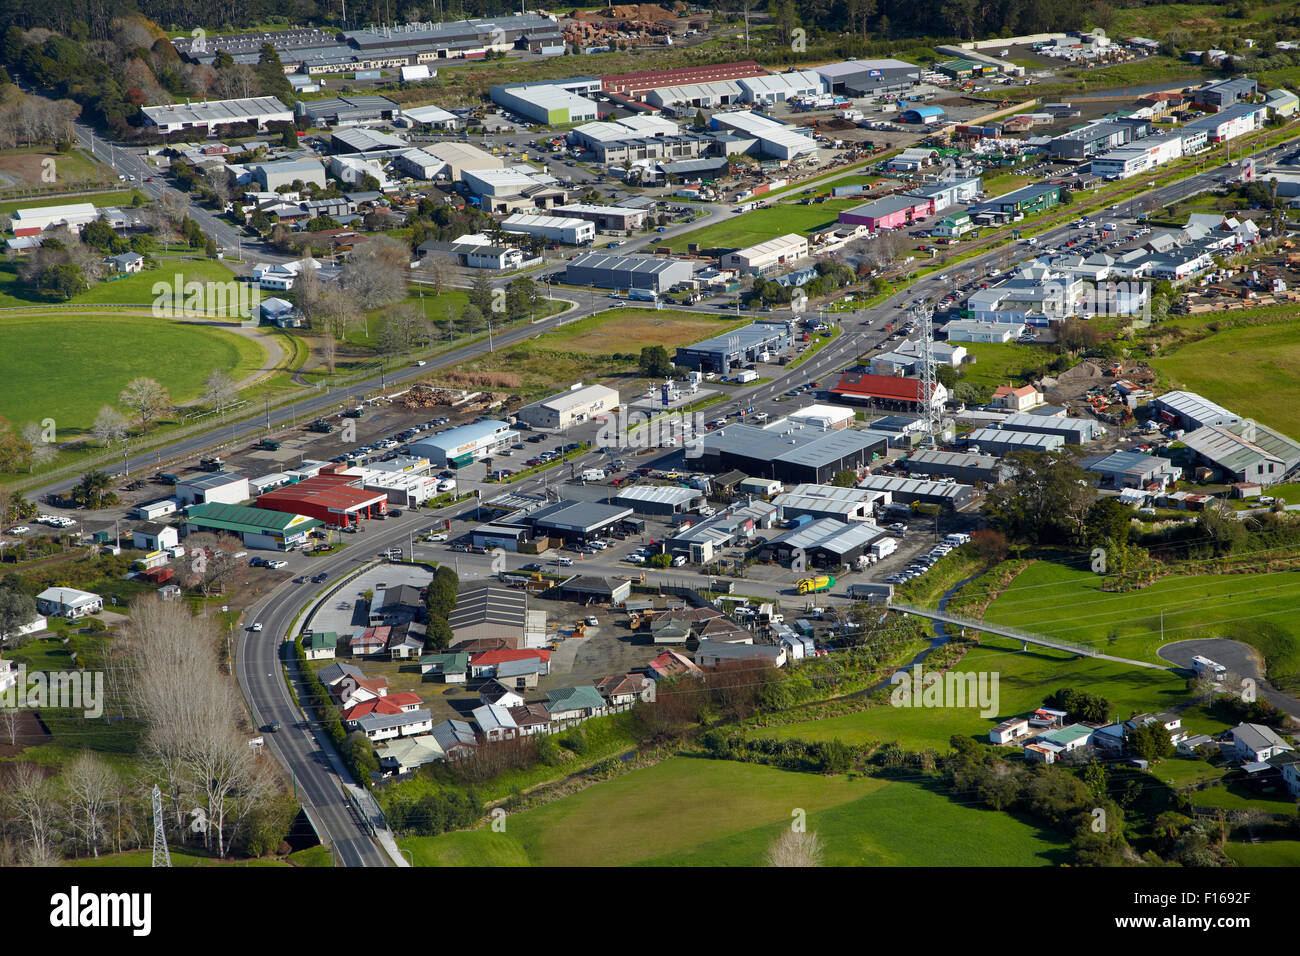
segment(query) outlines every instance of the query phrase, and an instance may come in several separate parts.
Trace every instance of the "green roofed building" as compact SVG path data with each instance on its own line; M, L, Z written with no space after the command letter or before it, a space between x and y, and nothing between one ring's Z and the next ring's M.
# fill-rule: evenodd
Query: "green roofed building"
M427 679L440 679L445 683L465 683L469 664L469 654L461 652L449 652L445 653L423 655L419 661L421 675Z
M311 660L334 659L336 655L338 640L338 634L332 631L320 632L312 632L303 634L301 640L306 657Z
M185 519L186 533L206 532L238 535L247 548L286 551L307 541L313 529L322 525L323 521L303 515L273 511L268 509L228 504L206 503L187 508Z

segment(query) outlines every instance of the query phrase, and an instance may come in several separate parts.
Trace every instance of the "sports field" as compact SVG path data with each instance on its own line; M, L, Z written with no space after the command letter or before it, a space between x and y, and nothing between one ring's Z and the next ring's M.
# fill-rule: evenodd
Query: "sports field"
M679 757L636 771L536 809L508 816L504 834L487 829L400 841L419 865L552 866L615 866L624 865L761 866L768 846L791 822L796 808L807 813L807 830L817 832L825 846L824 864L839 866L953 866L972 865L1040 866L1056 862L1065 845L1055 836L1012 815L965 806L920 785L875 779L791 773L759 765Z
M896 741L907 750L933 748L942 753L950 750L949 739L956 734L987 740L987 732L1003 718L1022 714L1042 705L1043 698L1057 688L1073 686L1108 698L1116 714L1128 715L1136 711L1159 711L1186 700L1185 680L1166 670L1137 668L1117 662L1083 658L1043 648L1022 649L1020 642L990 637L968 653L956 667L956 672L997 674L997 714L985 719L976 708L912 708L884 705L858 712L818 720L751 729L748 736L825 741L837 738L852 744Z
M1227 329L1178 348L1168 355L1151 358L1150 363L1174 388L1186 388L1293 437L1300 437L1300 326L1292 322L1268 324Z
M76 305L137 305L151 307L163 293L154 291L156 285L165 284L169 290L164 305L183 309L192 293L184 291L188 283L218 283L225 287L235 276L224 263L204 258L163 258L157 267L119 279L89 282L89 290L58 306L63 310ZM0 308L22 308L45 304L45 300L18 281L16 265L12 262L2 262L0 266ZM241 293L250 304L255 293L250 287L239 284L228 288L222 306L209 304L208 308L219 314L229 316L235 314L234 306ZM181 298L174 295L179 276ZM231 289L247 290L230 296Z
M834 225L840 212L866 202L861 196L829 200L820 204L779 203L769 208L755 210L715 224L674 237L667 243L675 250L685 251L690 243L698 243L701 249L722 248L742 248L790 233L804 235Z
M85 433L103 404L116 405L119 393L134 377L148 376L168 387L173 403L189 402L201 393L204 380L215 369L225 369L238 381L263 367L267 356L260 344L230 331L199 323L89 311L72 314L0 315L0 336L6 345L0 351L0 413L16 426L53 417L60 442Z
M1103 652L1133 659L1160 662L1157 651L1162 644L1197 638L1228 638L1252 645L1264 655L1270 680L1286 683L1300 675L1300 625L1296 624L1295 610L1300 601L1300 572L1166 577L1143 589L1122 593L1101 592L1101 578L1084 567L1071 567L1040 560L1030 565L987 609L983 619L1098 647Z

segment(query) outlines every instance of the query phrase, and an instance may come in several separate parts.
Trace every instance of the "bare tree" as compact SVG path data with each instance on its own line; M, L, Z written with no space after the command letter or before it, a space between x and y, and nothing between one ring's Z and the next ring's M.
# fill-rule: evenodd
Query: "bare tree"
M798 832L787 828L770 846L766 855L767 865L774 867L813 867L821 865L824 851L822 841L816 832Z
M47 464L57 456L57 448L54 442L45 440L44 431L37 422L28 422L21 431L22 439L30 445L31 451L28 457L29 465L29 471L34 471L36 467Z
M305 267L296 277L293 284L295 306L300 316L314 328L325 290L317 270Z
M135 412L146 435L151 423L169 407L170 399L167 390L155 380L147 377L138 377L130 382L119 396L120 403Z
M61 776L66 790L66 802L72 831L82 845L98 858L100 847L107 842L109 816L119 800L120 781L114 769L102 759L89 751L82 751L71 763Z
M232 403L237 395L237 386L233 378L224 369L215 369L209 375L205 381L203 396L203 402L219 412L223 413L228 405Z
M129 427L129 420L116 408L106 405L101 408L91 428L93 437L107 448L114 442L126 437Z
M47 779L43 768L24 761L13 766L9 773L8 785L3 795L9 811L21 824L24 840L22 859L27 865L42 866L57 862L54 788Z
M233 555L240 550L240 542L236 538L208 533L199 533L187 537L187 562L179 576L184 586L198 589L205 597L216 591L223 589L225 582L240 564Z
M321 298L316 311L323 326L337 341L345 338L348 332L358 327L362 323L363 314L357 298L347 289L332 289L330 294Z
M374 308L400 301L407 294L407 274L409 270L409 255L406 246L389 236L375 236L354 250L344 267L340 279L341 284L355 294L362 308Z
M7 738L11 747L15 747L19 729L21 725L21 712L16 709L9 708L0 711L0 734Z

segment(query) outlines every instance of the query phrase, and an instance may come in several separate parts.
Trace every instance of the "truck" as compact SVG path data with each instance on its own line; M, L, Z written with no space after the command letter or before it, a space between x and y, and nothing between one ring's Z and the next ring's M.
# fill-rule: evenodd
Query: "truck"
M208 471L219 471L224 465L224 460L219 457L206 457L200 459L199 467L203 470Z
M593 468L582 470L581 477L583 481L602 481L606 476L603 469Z
M658 301L658 293L652 290L632 288L628 290L626 296L629 300L654 302Z
M829 590L834 587L837 579L828 575L818 575L813 577L803 578L796 582L796 590L798 594L810 594Z

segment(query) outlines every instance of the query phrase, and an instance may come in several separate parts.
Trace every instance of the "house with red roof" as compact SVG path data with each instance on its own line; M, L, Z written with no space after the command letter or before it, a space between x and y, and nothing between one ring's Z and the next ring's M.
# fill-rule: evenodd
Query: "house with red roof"
M549 674L550 650L541 648L527 648L525 649L490 651L470 656L469 677L473 679L496 677L499 666L505 663L536 660L541 674Z
M383 677L375 678L345 678L331 688L331 692L340 708L345 710L359 703L388 695L387 679Z
M611 707L618 708L630 706L638 700L651 700L653 696L654 681L643 675L635 674L605 676L597 681L594 686L608 702Z
M830 393L846 401L874 404L880 406L919 411L924 409L925 403L922 397L922 382L916 378L849 371L842 373L837 384L830 389ZM948 399L947 389L937 381L932 386L929 405L941 407Z
M420 697L412 692L402 692L359 702L343 710L340 716L346 728L350 730L356 729L355 723L364 717L374 714L391 716L420 709L423 703Z
M1032 385L1017 387L1009 384L997 386L993 394L991 404L997 407L1005 408L1014 412L1023 412L1038 406L1043 402L1042 393Z
M358 627L349 640L349 647L353 657L364 657L382 653L386 649L391 628L385 626L377 627Z
M689 658L675 651L664 652L650 662L647 667L650 677L656 680L662 680L687 674L698 676L702 675L702 670Z

